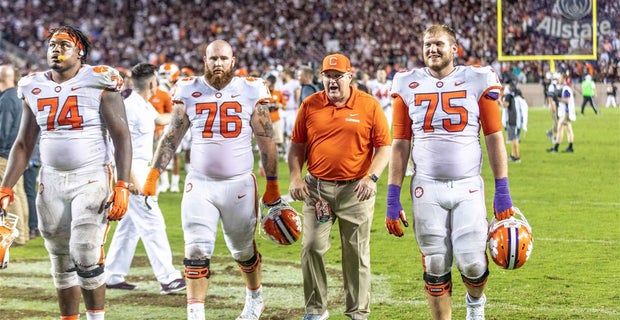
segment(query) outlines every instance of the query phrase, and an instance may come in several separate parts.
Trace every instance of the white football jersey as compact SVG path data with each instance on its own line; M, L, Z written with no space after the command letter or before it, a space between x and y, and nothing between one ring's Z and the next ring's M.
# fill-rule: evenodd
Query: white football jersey
M412 122L413 142L412 157L416 174L422 175L435 179L461 179L481 174L482 156L480 140L480 111L478 101L484 96L496 100L499 96L501 85L497 75L491 67L465 66L458 66L451 74L440 80L430 75L428 68L416 69L398 73L393 77L392 96L400 96L408 107L408 112Z
M228 178L247 174L253 170L254 162L252 147L252 129L250 125L250 119L258 102L271 97L267 87L262 79L233 77L230 83L220 90L214 88L206 82L205 77L189 77L179 81L172 98L174 103L183 103L191 124L191 169L209 177L219 179Z
M21 79L18 84L18 96L26 101L36 118L37 122L41 129L40 150L42 165L51 167L58 170L70 170L91 165L103 165L111 163L113 145L103 122L100 112L101 97L104 90L113 91L120 91L123 82L117 70L111 67L83 65L74 77L60 84L55 82L51 78L51 71L33 73Z
M389 80L383 83L379 82L376 78L367 82L367 86L370 92L379 102L383 109L390 105L390 99L391 97L390 93L392 82Z

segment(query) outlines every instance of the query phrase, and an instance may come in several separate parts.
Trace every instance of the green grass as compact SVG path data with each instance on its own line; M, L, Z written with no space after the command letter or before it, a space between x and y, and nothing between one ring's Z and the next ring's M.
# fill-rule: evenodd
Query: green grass
M487 319L616 319L620 318L620 186L620 109L602 109L602 116L582 115L574 124L575 138L575 154L549 154L544 151L551 145L544 133L550 123L548 111L542 108L531 108L529 130L521 142L522 163L509 163L510 184L513 201L527 217L532 226L535 241L532 256L525 266L519 270L505 271L493 265L487 287ZM421 260L411 227L401 239L387 234L383 223L386 197L386 173L380 179L371 243L373 281L371 319L430 319L423 286ZM0 271L0 319L58 319L55 297L42 240L38 238L26 246L11 249L11 263L8 269ZM258 236L258 246L264 258L264 289L267 306L263 319L300 319L303 315L302 280L299 266L300 242L288 247L277 246L263 236ZM107 319L185 319L184 296L159 296L157 283L148 264L143 248L140 244L128 280L140 284L140 290L133 292L108 292ZM220 232L212 264L214 274L206 305L208 319L234 319L242 309L244 291L235 263L229 256ZM335 226L332 235L332 247L327 256L329 263L329 291L331 319L344 319L342 280L340 273L340 247ZM165 194L160 197L160 203L165 214L169 239L175 255L175 264L181 269L183 239L180 224L180 194ZM453 319L465 319L464 289L454 268ZM487 207L491 207L493 185L485 154L483 175L486 180ZM287 193L288 169L285 163L280 163L280 177L281 193ZM410 207L410 200L403 191L402 201L405 208ZM260 190L264 190L264 179L259 178ZM300 203L295 201L294 206L300 209Z

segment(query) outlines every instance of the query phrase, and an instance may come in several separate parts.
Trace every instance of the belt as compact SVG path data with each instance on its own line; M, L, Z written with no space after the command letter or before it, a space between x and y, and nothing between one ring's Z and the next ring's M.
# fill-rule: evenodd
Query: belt
M324 182L332 183L338 185L345 185L350 184L356 182L360 180L360 178L357 178L349 180L331 180L321 179L312 175L310 175L314 178L319 181Z

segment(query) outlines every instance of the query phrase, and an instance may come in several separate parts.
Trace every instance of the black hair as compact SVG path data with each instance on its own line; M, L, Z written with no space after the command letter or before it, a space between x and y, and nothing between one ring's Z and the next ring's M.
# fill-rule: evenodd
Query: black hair
M90 52L91 44L87 36L83 32L76 28L71 26L65 25L52 29L47 39L48 42L56 32L66 32L71 36L76 38L78 42L81 46L80 50L84 52L83 53L80 58L82 63L86 63L86 58Z
M156 76L156 72L158 68L154 65L149 63L137 63L131 70L131 75L133 83L136 88L141 90L146 89L146 87L151 78Z

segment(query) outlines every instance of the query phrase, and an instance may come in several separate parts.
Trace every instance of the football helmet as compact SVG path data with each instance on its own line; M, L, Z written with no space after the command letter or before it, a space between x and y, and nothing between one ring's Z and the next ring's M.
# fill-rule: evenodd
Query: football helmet
M11 213L7 213L5 217L0 216L0 269L3 269L7 267L9 262L9 249L14 240L18 237L19 233L17 229L18 216Z
M268 210L267 214L262 216L261 223L263 230L270 238L274 242L281 245L290 245L294 243L299 239L302 230L300 217L293 207L291 207L285 200L281 199L276 205L267 206Z
M180 70L178 66L176 64L167 62L161 65L158 72L161 81L165 81L169 84L175 84L178 79L180 75Z
M525 217L518 208L513 207L515 213L513 217L499 221L493 218L489 226L488 243L489 252L495 264L504 269L516 269L522 267L530 257L533 247L533 240L531 228Z

